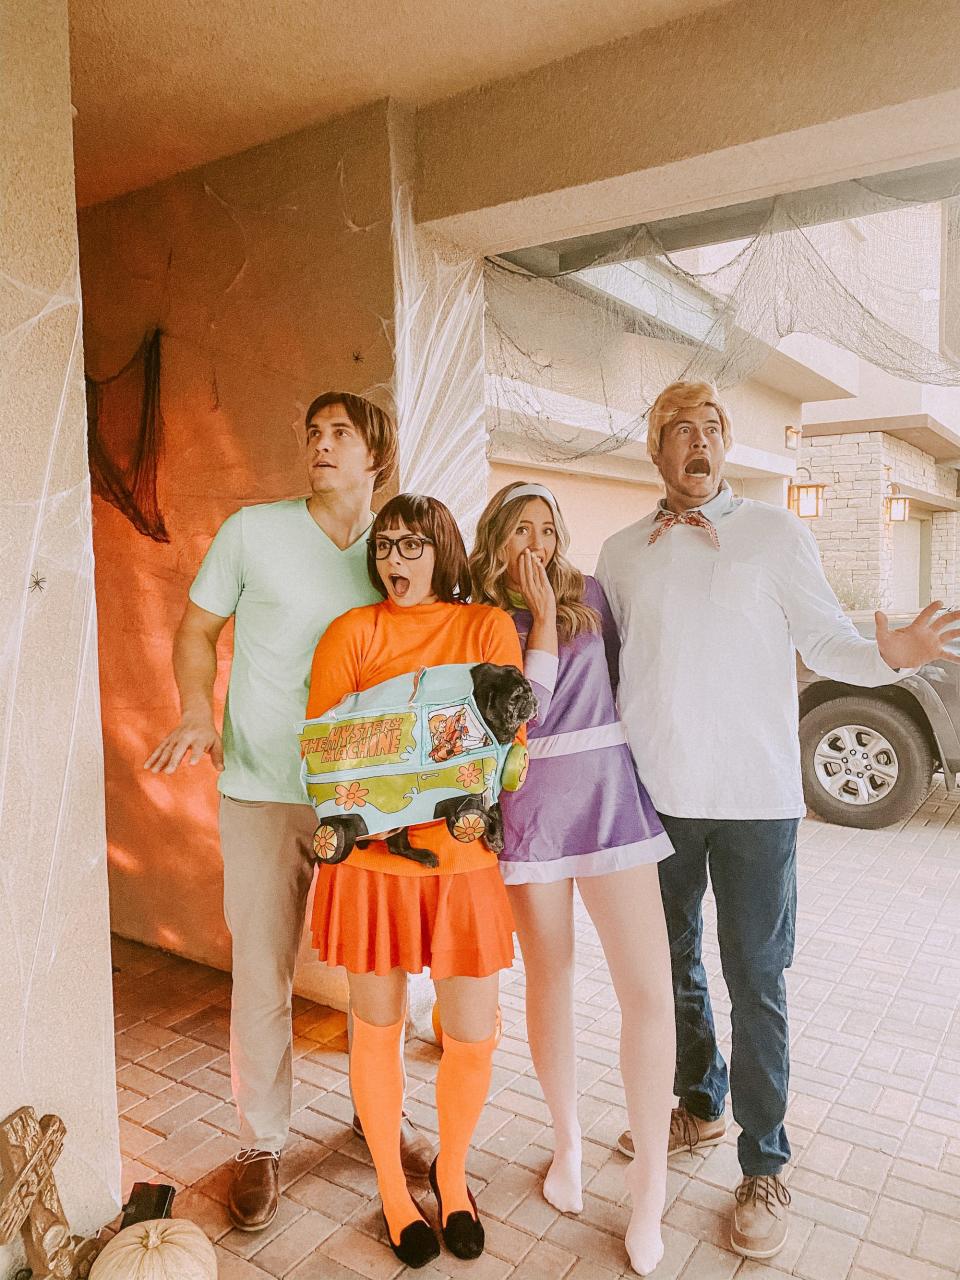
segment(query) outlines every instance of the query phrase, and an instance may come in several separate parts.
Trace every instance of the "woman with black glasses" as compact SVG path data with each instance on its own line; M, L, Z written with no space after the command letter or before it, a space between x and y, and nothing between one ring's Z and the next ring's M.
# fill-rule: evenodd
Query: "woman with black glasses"
M320 959L347 969L354 1029L350 1065L352 1091L377 1174L389 1241L397 1257L409 1266L422 1266L440 1253L435 1235L408 1191L399 1159L403 1093L400 1049L405 1013L406 975L430 966L443 1026L443 1050L436 1081L440 1152L430 1172L445 1244L459 1258L479 1257L485 1237L465 1175L466 1154L488 1090L495 1039L499 970L513 963L512 916L495 854L479 839L466 844L453 839L442 820L409 829L410 845L436 854L437 867L391 853L383 839L372 839L339 864L320 864L311 925ZM488 662L522 668L521 647L512 621L500 608L466 603L471 591L466 552L451 512L435 498L401 494L385 505L374 522L368 541L368 572L384 602L350 611L332 623L318 645L313 662L307 718L321 716L347 696L399 675L442 664ZM363 787L343 788L343 803L363 812Z

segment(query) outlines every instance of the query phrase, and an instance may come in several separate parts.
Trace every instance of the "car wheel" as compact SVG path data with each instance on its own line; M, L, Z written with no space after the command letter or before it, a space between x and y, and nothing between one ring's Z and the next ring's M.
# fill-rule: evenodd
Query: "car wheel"
M931 744L922 727L904 710L868 697L851 695L827 701L805 715L800 724L801 763L806 804L824 821L871 830L889 826L910 816L928 795L932 782L934 759Z

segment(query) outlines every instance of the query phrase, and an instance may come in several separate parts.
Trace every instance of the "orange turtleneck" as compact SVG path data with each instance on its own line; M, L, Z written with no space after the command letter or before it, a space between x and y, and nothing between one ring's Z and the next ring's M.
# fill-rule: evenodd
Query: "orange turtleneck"
M514 624L506 613L492 606L439 603L404 607L387 600L380 604L353 609L332 622L318 644L313 660L306 718L323 715L350 693L363 691L387 679L431 665L486 662L523 668L522 652ZM464 845L452 838L441 821L410 829L410 843L415 847L432 849L440 858L440 868L431 869L389 853L383 841L371 841L367 848L350 853L350 865L396 875L435 875L474 870L496 864L496 856L479 841Z

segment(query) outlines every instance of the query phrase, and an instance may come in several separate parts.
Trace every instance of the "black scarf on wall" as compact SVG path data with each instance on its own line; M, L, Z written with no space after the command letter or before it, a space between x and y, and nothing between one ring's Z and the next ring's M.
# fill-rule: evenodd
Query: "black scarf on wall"
M93 491L116 507L140 533L158 542L170 542L157 498L157 474L163 427L160 405L161 329L156 329L145 337L136 353L118 373L102 381L85 376L87 403L89 464Z

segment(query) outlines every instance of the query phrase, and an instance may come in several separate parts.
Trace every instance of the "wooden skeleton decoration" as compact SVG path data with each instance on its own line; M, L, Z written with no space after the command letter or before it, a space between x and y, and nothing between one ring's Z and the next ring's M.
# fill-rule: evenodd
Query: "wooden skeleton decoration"
M32 1107L21 1107L0 1124L0 1244L7 1243L22 1230L28 1263L34 1280L80 1280L87 1276L98 1249L97 1241L71 1234L54 1179L53 1167L62 1152L66 1130L61 1118L51 1114L38 1119Z

